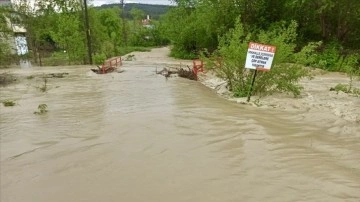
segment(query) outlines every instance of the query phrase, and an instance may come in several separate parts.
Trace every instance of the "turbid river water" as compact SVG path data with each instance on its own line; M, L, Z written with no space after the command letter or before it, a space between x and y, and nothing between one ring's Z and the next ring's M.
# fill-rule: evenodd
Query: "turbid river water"
M360 140L357 134L339 135L332 131L330 121L322 124L297 119L296 114L255 108L250 106L233 103L221 98L201 83L179 78L167 79L153 72L158 65L137 61L127 63L123 66L124 72L104 75L96 75L89 71L89 67L55 67L43 69L36 68L16 71L25 75L43 72L69 72L65 78L49 79L47 93L42 93L36 87L42 84L41 80L34 78L1 89L1 99L17 99L18 106L1 108L1 202L111 202L189 202L290 201L342 201L355 202L360 201ZM39 104L47 104L49 112L40 116L33 114Z

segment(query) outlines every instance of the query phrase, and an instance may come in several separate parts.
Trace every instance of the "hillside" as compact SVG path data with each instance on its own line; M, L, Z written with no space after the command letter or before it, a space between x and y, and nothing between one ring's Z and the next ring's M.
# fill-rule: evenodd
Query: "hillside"
M133 3L129 3L125 5L126 17L129 18L130 18L129 11L134 8L136 8L140 9L144 11L146 15L150 15L152 19L159 19L159 17L167 12L172 6L166 5L159 5L143 4ZM119 4L104 4L97 8L101 9L104 8L121 7L121 5Z

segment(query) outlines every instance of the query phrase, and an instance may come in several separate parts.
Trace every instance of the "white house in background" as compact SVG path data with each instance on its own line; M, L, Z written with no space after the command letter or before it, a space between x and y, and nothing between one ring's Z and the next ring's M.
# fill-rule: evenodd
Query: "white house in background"
M151 24L151 20L149 15L147 15L146 19L142 19L142 25L147 28L152 28L155 26Z
M8 42L11 48L12 52L12 54L24 55L28 53L28 47L26 37L26 29L22 26L21 25L12 23L10 19L8 18L6 18L8 26L9 29L12 30L13 34L9 37L8 38ZM11 0L0 0L0 6L11 6ZM0 31L1 33L1 29Z

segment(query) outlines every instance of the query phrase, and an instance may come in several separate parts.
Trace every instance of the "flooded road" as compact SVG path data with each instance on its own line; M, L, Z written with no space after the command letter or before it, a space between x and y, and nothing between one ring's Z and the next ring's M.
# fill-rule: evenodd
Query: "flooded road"
M48 80L48 92L42 93L36 88L43 81L29 80L1 89L1 99L17 99L18 106L1 108L1 195L1 202L21 202L25 201L44 202L82 201L91 202L107 201L148 202L214 202L263 201L360 201L360 134L338 134L333 127L360 127L351 122L340 126L333 122L318 123L297 119L296 114L256 108L233 103L219 97L212 91L198 82L177 78L166 79L154 73L155 67L162 68L161 64L148 64L134 61L125 63L123 73L96 75L89 71L89 67L56 67L18 71L22 74L33 74L37 72L69 72L69 77ZM39 104L47 104L49 112L43 115L33 114Z

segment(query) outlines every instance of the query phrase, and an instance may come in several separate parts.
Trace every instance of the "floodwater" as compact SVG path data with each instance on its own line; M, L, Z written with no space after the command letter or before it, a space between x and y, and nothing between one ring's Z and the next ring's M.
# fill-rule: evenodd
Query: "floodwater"
M233 103L219 97L209 89L198 82L177 78L166 79L154 73L156 66L138 62L123 65L124 72L104 75L96 75L89 71L90 67L56 67L41 69L18 70L19 74L29 75L44 72L69 72L65 78L52 78L48 80L46 94L37 89L44 83L40 78L25 79L20 83L1 89L1 99L16 99L18 105L13 107L1 107L1 172L1 202L82 202L186 202L218 202L261 201L288 202L301 201L339 201L360 202L360 139L358 134L337 134L333 122L316 123L296 118L296 114L256 108ZM47 104L48 112L42 115L34 114L39 104ZM352 123L336 127L359 127Z

